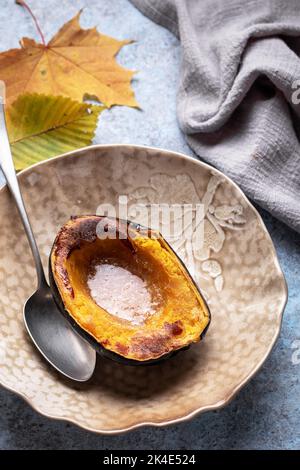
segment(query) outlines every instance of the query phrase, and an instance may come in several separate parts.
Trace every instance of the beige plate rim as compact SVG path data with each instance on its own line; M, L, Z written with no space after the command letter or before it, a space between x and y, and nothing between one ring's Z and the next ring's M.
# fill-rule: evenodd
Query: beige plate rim
M269 241L272 250L273 260L279 275L282 279L284 283L284 290L280 315L280 319L278 323L277 329L266 353L258 363L245 378L227 397L211 405L199 407L190 413L168 420L156 422L151 421L139 422L127 427L113 430L97 429L84 425L72 419L64 417L52 415L45 412L34 404L21 392L7 385L0 380L0 385L19 396L37 412L43 416L55 420L63 421L71 423L81 428L98 434L109 435L115 435L120 434L146 426L158 427L162 427L187 421L203 412L215 410L222 408L231 402L237 394L254 376L260 369L270 354L279 336L282 324L283 314L288 298L288 289L285 277L281 268L273 242L260 214L237 184L230 178L220 171L209 165L195 158L186 155L182 153L161 148L143 145L125 144L120 143L118 144L98 144L88 146L59 155L35 164L25 169L18 173L18 178L29 172L34 168L44 165L50 164L54 161L79 155L89 150L120 148L126 148L139 150L156 151L167 154L172 157L189 161L194 164L199 165L218 174L224 178L238 190L247 205L251 207L262 227ZM5 189L6 183L0 189L0 194Z

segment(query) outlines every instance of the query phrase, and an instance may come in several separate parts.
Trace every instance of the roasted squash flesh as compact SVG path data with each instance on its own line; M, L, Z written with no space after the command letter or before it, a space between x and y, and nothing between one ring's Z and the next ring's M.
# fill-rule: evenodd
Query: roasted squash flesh
M153 232L133 226L129 235L127 222L105 218L110 229L117 223L116 231L117 237L100 239L96 232L98 222L105 220L99 216L82 216L70 220L60 231L55 241L50 258L50 268L60 302L66 312L84 332L91 336L103 351L110 351L118 356L139 362L155 360L200 340L202 334L209 324L210 315L205 302L186 269L169 246L161 236L153 237Z

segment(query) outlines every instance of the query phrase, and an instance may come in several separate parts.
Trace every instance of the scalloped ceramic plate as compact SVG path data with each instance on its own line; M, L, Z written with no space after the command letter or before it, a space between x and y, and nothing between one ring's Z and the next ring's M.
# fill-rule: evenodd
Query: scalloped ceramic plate
M124 366L103 359L99 360L94 377L89 383L79 385L66 380L48 366L31 343L23 325L22 310L24 302L34 289L36 280L30 251L12 200L6 187L0 190L1 246L0 273L0 380L3 385L23 397L34 409L49 417L68 420L84 428L103 433L117 433L147 424L160 426L184 420L204 411L218 408L228 403L241 388L258 370L269 354L279 334L283 311L287 297L287 287L271 240L259 215L238 187L229 179L207 165L183 155L158 149L125 145L93 146L73 152L34 166L20 173L19 178L25 201L45 266L56 231L71 215L94 213L102 202L116 204L119 195L128 195L130 208L136 202L157 203L205 203L204 243L202 247L193 246L185 239L172 241L173 246L191 270L209 303L212 315L212 322L204 341L164 363L149 368ZM138 220L140 215L131 214Z

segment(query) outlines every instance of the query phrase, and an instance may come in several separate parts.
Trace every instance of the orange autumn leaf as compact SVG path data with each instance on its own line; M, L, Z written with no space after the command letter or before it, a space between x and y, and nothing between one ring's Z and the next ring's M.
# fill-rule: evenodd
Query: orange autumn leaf
M101 102L108 107L115 105L124 105L138 107L130 84L134 72L124 68L116 62L115 57L122 46L131 42L127 40L120 41L108 36L99 33L96 28L82 29L79 24L80 12L63 26L47 45L35 41L29 38L23 38L20 42L21 48L0 53L0 79L6 83L6 100L9 105L21 94L28 93L37 93L68 96L74 100L80 101L84 98L93 98Z

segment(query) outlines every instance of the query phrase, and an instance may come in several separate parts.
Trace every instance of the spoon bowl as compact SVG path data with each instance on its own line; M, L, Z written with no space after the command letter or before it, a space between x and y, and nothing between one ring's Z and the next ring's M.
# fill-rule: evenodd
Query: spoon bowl
M58 310L49 287L44 286L39 289L26 301L23 312L24 322L29 335L37 348L50 364L60 371L66 376L71 379L81 382L87 381L93 374L95 366L96 356L94 349L90 347L86 341L70 328L70 325Z

